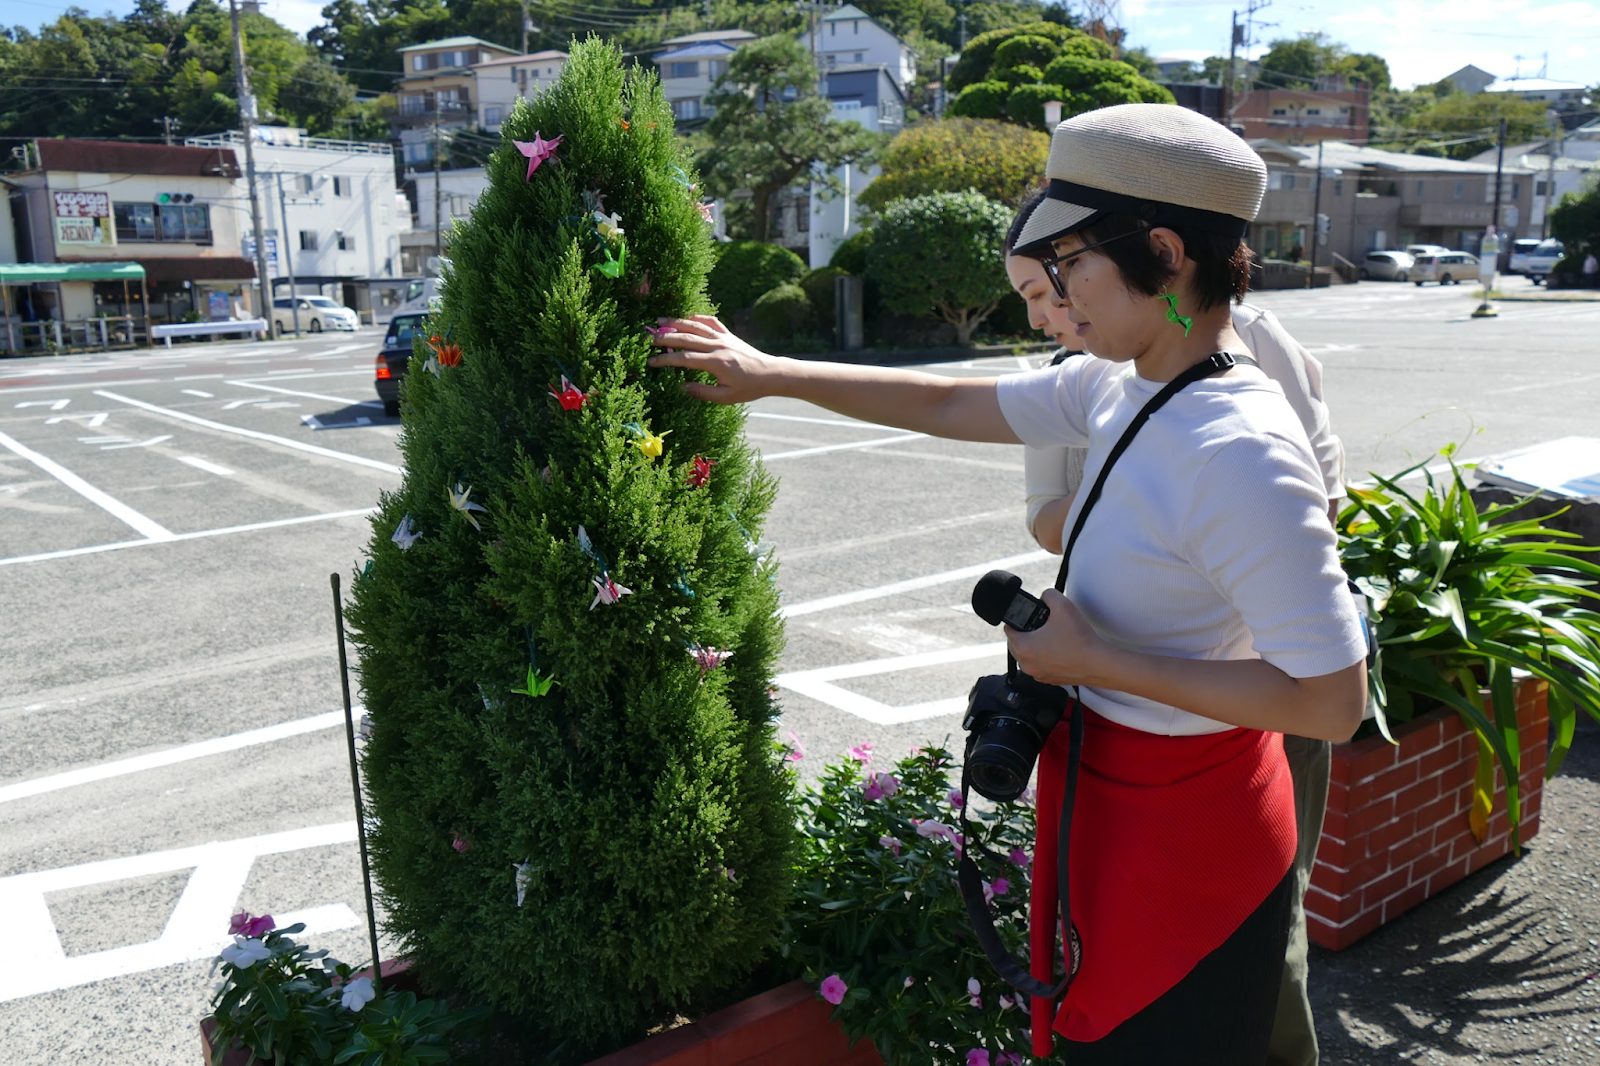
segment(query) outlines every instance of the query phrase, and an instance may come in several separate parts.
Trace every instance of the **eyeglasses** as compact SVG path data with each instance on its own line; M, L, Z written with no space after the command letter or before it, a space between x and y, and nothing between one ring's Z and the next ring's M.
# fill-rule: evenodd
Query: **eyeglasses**
M1064 264L1069 264L1076 258L1118 240L1144 232L1141 230L1132 230L1107 239L1083 246L1068 253L1041 260L1041 266L1049 279L1057 297L1064 300L1067 294L1066 283L1066 272L1061 269Z

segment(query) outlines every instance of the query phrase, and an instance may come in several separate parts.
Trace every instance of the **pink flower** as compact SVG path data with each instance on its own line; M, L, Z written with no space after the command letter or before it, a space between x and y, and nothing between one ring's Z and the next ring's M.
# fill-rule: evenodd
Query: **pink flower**
M864 766L870 765L874 751L870 742L849 748L847 753L848 757L858 762Z
M966 1066L991 1066L990 1056L987 1050L979 1049L972 1049L967 1052L966 1059Z
M263 915L259 917L253 917L247 912L241 912L232 916L230 920L229 934L235 936L242 936L248 938L258 938L272 931L275 927L275 921L271 915Z
M1021 1054L1012 1052L1001 1052L997 1057L995 1061L995 1066L1025 1066L1026 1060Z
M452 848L459 853L464 853L471 848L472 844L470 840L458 832L452 832Z
M805 756L805 748L799 737L792 730L788 732L788 736L792 743L792 747L784 756L785 761L796 762L801 761Z
M984 883L985 902L991 902L995 897L1004 896L1009 892L1009 883L1008 879L1000 878L991 883Z
M1009 856L1011 862L1021 868L1027 868L1031 863L1031 858L1025 850L1018 848L1012 850Z
M953 790L948 794L947 799L952 807L959 809L964 805L964 800L959 790Z
M895 836L885 835L879 838L878 843L883 847L891 851L897 858L900 854L901 848L901 843Z
M867 779L863 787L863 796L868 801L873 801L894 796L898 792L900 785L898 779L891 774L885 773L876 773Z
M837 974L833 974L823 980L819 987L819 993L824 1000L836 1006L840 1004L848 990L848 986Z

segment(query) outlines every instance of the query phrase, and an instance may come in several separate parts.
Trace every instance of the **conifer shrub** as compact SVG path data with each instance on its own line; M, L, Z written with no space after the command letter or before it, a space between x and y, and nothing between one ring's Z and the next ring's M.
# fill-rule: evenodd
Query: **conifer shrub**
M781 343L802 333L812 332L815 328L815 309L806 291L797 284L786 282L771 289L758 298L752 308L752 319L760 340L771 343Z
M947 79L948 91L957 92L988 77L1000 47L1008 41L1021 36L1039 37L1059 45L1061 51L1090 47L1081 43L1087 41L1105 45L1081 31L1056 23L1040 21L988 31L974 36L961 51L961 58L951 70ZM1109 58L1111 49L1107 46L1104 54Z
M719 257L708 278L708 292L723 316L751 307L761 295L781 284L798 281L807 270L805 262L793 251L765 241L744 240L729 242L721 247Z
M801 280L799 285L809 299L814 310L814 319L823 334L830 336L833 330L836 304L835 278L848 276L848 272L836 266L827 266L809 272Z
M1006 99L1006 115L1017 125L1038 129L1045 124L1044 104L1049 101L1058 101L1066 104L1071 98L1059 85L1047 84L1025 84L1017 87Z
M795 815L792 781L773 742L774 707L768 688L782 641L771 562L758 540L775 486L743 441L742 409L699 403L682 392L683 372L647 369L649 327L660 317L710 311L704 283L713 259L711 236L655 74L624 66L615 46L593 39L576 45L556 86L515 107L487 167L490 186L454 234L445 294L406 377L400 488L381 497L366 567L354 580L350 610L371 734L362 763L372 822L371 855L388 921L428 987L499 1009L535 1041L538 1063L576 1063L635 1039L676 1012L718 1007L772 948L791 887ZM513 141L546 148L555 151L535 169Z
M965 87L947 106L946 113L949 117L992 120L1004 117L1005 103L1013 88L1009 83L1001 80L986 80Z
M1026 65L1042 68L1061 53L1061 44L1057 41L1034 34L1025 33L1011 37L1000 44L994 51L993 65L996 70L1001 70Z

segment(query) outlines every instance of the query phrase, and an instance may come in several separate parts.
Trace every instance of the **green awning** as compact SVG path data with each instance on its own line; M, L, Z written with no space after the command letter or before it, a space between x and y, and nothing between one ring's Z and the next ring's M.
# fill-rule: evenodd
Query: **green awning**
M8 264L0 264L0 285L23 285L44 282L142 281L145 277L145 268L136 262L96 262L90 263Z

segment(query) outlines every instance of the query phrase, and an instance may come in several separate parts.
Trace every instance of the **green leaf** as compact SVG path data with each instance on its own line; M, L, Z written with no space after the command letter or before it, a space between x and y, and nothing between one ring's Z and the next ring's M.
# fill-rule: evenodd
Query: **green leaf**
M288 1016L288 1003L275 980L263 980L258 987L258 992L264 1003L269 1018L275 1021L284 1021Z

